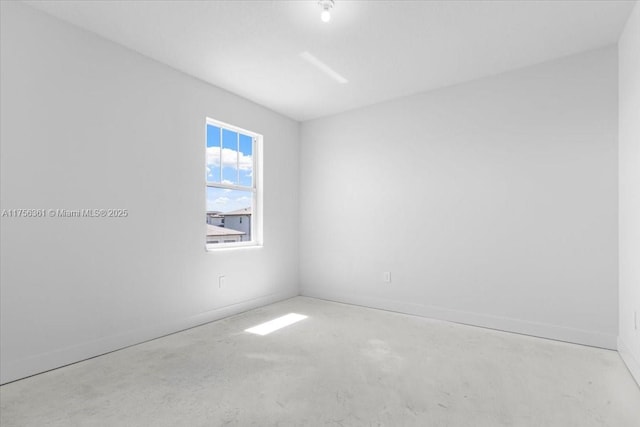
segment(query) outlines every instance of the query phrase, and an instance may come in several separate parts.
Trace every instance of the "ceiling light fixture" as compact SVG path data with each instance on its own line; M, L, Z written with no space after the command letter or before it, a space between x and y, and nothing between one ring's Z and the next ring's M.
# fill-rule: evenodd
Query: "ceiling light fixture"
M334 0L318 0L318 4L322 9L321 16L321 20L324 22L329 22L331 18L330 11L333 7L335 4Z

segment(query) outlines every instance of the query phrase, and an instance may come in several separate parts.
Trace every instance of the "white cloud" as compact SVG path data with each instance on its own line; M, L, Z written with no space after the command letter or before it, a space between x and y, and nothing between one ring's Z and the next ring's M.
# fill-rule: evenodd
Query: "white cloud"
M225 205L232 200L227 197L221 196L223 197L218 197L218 198L214 200L214 204Z
M222 151L222 161L223 167L230 167L235 168L237 163L240 170L247 171L251 171L253 166L253 161L252 156L243 154L244 153L227 148L220 149L216 147L207 147L206 151L207 153L207 165L211 165L216 167L220 167L220 151Z
M251 198L246 196L244 196L234 199L238 202L250 201L252 200Z

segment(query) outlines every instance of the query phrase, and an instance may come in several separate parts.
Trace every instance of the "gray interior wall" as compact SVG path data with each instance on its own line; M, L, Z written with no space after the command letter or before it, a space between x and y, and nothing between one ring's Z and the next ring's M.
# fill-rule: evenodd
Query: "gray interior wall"
M18 3L2 1L1 32L1 204L3 209L36 208L128 208L128 218L97 219L61 218L30 219L2 218L1 261L1 381L5 382L297 294L298 162L299 124L238 97L187 76L115 44ZM207 116L264 134L265 247L205 253L205 244L205 120ZM226 274L226 288L218 289L217 275Z
M617 49L613 46L447 88L405 98L301 124L301 294L615 349L617 343ZM392 283L383 282L384 271L391 271Z
M640 76L640 7L637 3L627 23L619 42L619 222L619 266L620 270L619 291L619 335L618 346L621 354L640 385Z

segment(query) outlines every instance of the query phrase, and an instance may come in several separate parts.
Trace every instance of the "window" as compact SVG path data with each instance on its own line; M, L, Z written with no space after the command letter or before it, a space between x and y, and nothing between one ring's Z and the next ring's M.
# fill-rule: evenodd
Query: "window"
M262 141L261 135L207 118L206 127L206 240L208 249L238 246L261 245L261 184L260 152Z

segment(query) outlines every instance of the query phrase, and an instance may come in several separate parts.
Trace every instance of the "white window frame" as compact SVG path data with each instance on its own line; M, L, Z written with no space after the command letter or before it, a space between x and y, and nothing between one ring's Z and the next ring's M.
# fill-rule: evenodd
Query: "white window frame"
M252 192L252 196L251 241L223 243L223 238L220 239L220 243L206 243L206 231L204 235L206 251L214 251L226 249L249 247L261 247L263 244L263 235L262 230L263 226L262 209L263 200L262 187L263 183L262 164L262 150L263 136L257 133L207 117L205 125L205 134L204 143L205 155L205 169L206 167L206 139L207 125L211 125L221 128L221 134L223 129L252 137L252 142L253 178L251 187L224 183L222 181L222 176L219 183L208 181L205 173L205 215L207 211L206 207L207 189L208 187ZM220 164L221 176L222 174L222 158ZM222 150L222 137L220 142Z

